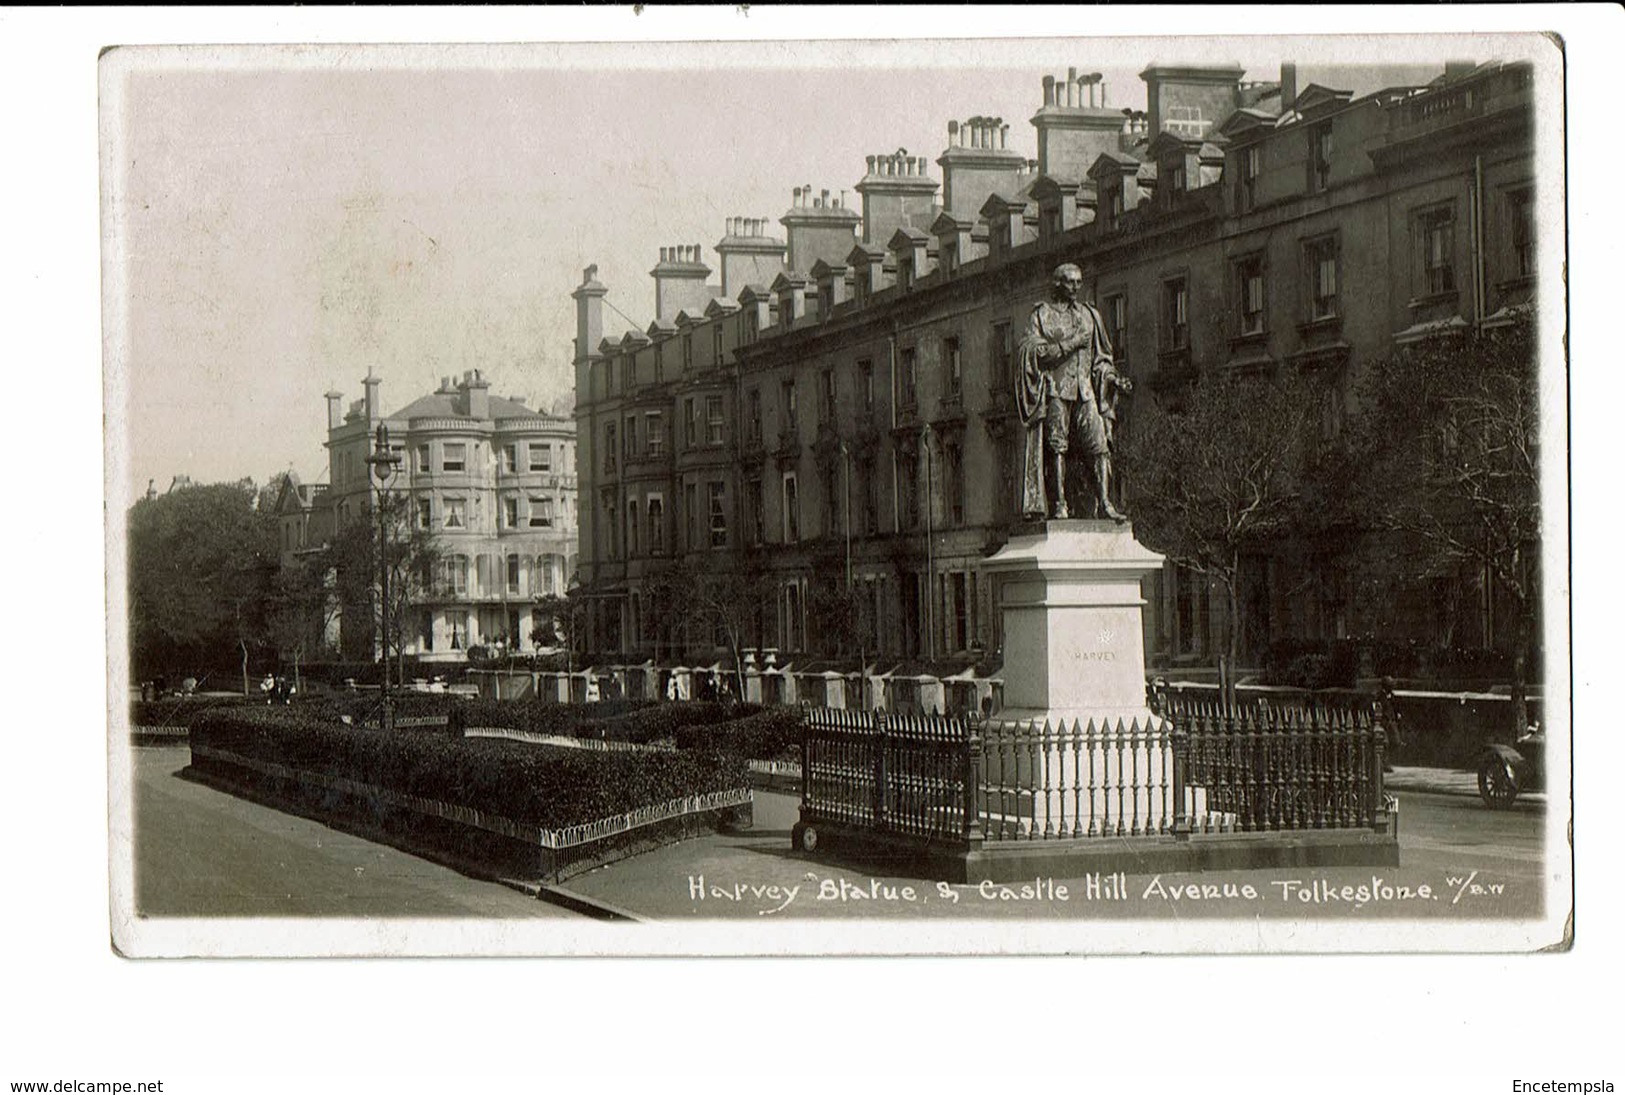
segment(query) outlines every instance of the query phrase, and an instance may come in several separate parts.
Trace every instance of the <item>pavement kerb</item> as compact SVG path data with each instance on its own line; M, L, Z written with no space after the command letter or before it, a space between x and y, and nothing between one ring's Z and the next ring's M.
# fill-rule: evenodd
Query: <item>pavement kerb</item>
M559 886L512 878L496 878L496 882L509 888L525 893L542 901L597 919L611 921L647 922L648 918L613 904L574 893Z

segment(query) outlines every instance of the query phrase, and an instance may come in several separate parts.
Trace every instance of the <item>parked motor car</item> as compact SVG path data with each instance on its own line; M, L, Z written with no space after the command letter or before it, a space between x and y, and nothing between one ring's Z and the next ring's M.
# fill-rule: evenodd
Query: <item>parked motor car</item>
M1521 793L1544 790L1544 753L1545 737L1543 728L1539 722L1530 725L1512 745L1492 744L1487 746L1479 761L1477 772L1479 792L1486 805L1493 809L1503 809L1511 805Z

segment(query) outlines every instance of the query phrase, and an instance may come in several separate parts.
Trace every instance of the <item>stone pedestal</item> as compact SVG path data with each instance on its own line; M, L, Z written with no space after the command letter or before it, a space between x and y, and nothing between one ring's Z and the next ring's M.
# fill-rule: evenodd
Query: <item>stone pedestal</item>
M1108 521L1069 520L1035 523L1018 528L1006 546L983 564L988 572L1002 576L1004 707L989 720L984 747L984 782L1004 789L987 822L1019 837L1033 832L1059 836L1130 835L1159 831L1171 817L1172 754L1158 734L1161 723L1146 706L1141 579L1161 568L1164 558L1136 542L1130 526Z
M1141 579L1161 569L1165 558L1136 542L1131 525L1099 520L1060 520L1020 525L1008 543L982 565L987 573L1002 577L1004 695L1000 721L1146 719L1150 714L1145 705L1145 661L1143 644Z

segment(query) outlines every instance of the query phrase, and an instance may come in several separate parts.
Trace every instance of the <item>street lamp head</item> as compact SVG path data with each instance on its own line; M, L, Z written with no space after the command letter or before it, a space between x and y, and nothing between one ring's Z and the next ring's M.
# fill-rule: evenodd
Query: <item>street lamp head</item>
M375 433L375 447L373 453L365 459L372 467L374 476L380 485L385 485L396 474L396 467L401 458L391 450L389 431L387 425L380 422Z

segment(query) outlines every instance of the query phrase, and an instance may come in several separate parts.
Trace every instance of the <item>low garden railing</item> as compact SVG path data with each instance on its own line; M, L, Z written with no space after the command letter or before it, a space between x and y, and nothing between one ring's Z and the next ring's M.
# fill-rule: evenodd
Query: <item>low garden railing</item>
M1384 829L1388 805L1382 786L1383 732L1369 709L1336 710L1308 705L1248 708L1163 696L1158 714L1146 719L1044 722L984 722L972 717L901 716L830 709L805 711L802 776L802 819L956 844L1233 833Z

